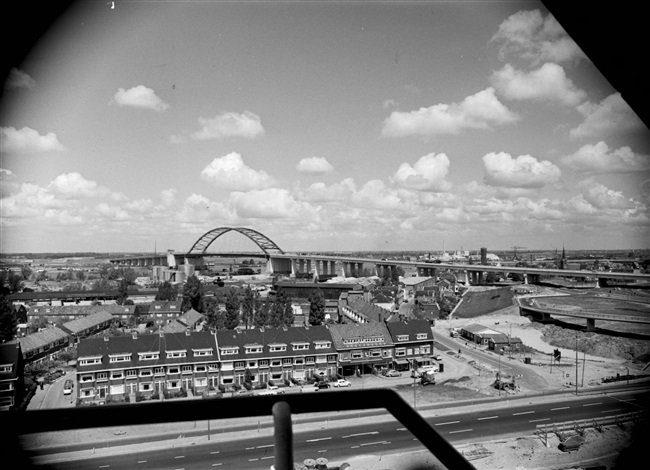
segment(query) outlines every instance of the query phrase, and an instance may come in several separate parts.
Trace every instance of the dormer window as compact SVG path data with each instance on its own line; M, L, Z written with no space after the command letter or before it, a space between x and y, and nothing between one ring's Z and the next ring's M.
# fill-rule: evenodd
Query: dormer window
M213 350L212 348L208 348L206 349L193 349L193 354L195 357L199 357L212 356L213 354Z
M262 353L263 351L263 346L258 344L252 344L248 345L245 345L245 353L248 354Z
M122 353L120 354L109 354L109 362L112 363L124 362L131 361L131 358L132 354L130 353Z
M272 352L282 352L286 351L287 345L284 343L273 343L269 344L269 351Z
M172 351L166 351L166 355L167 359L174 358L184 358L188 355L186 350L174 350Z
M417 337L418 340L426 340L428 337L427 333L418 333L416 337Z
M159 358L159 352L155 351L152 351L148 352L139 352L138 354L138 358L140 361L151 360L158 360Z
M237 347L222 347L224 348L220 348L221 355L234 355L238 354L239 350L239 348Z
M305 350L309 349L309 343L307 342L293 342L292 344L292 348L294 351L301 350Z
M409 335L397 335L397 340L400 341L408 341L409 339Z
M78 363L83 366L88 365L101 364L102 360L102 356L90 356L88 357L82 357L78 359Z
M314 342L315 346L315 349L328 349L332 347L332 345L331 341L316 341Z

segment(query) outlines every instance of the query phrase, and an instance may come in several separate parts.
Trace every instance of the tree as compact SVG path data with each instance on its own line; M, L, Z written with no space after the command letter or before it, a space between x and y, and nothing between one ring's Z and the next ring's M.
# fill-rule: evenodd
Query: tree
M323 324L325 317L325 308L326 304L323 293L320 289L314 289L310 294L308 300L310 305L309 314L309 324L315 326Z
M76 272L76 278L80 281L84 281L86 278L86 272L82 270L80 270Z
M8 300L4 294L0 294L0 343L12 340L14 338L17 328L18 322L16 313L13 307L12 302Z
M203 311L203 301L204 293L202 284L196 275L190 276L183 287L181 311L185 312L191 309L201 312Z
M155 297L155 300L173 301L177 300L178 295L178 291L177 287L173 285L170 282L166 281L158 287L158 291Z
M122 279L119 283L118 288L118 292L115 300L116 304L120 305L124 305L124 304L128 297L128 285L129 287L128 281L125 280L127 279Z
M33 272L32 268L30 266L26 266L26 265L21 267L21 274L23 278L25 281L29 280Z
M227 295L225 305L226 310L225 323L225 329L234 329L238 327L240 323L240 303L238 295L236 289L230 289Z
M258 296L256 301L257 305L255 310L254 321L255 326L260 327L269 326L270 316L271 302L267 296L263 302Z
M220 307L219 303L214 298L210 298L205 300L204 307L204 313L206 317L206 327L210 329L221 330L225 329L225 316Z
M246 328L248 328L252 325L254 321L255 307L255 298L256 296L253 290L248 286L244 291L243 300L241 304L241 316Z
M0 289L3 294L10 294L14 293L21 292L24 286L23 278L21 274L5 271L1 271L0 278Z
M268 325L275 328L281 327L284 323L284 313L287 297L283 289L278 289L274 300L270 308Z

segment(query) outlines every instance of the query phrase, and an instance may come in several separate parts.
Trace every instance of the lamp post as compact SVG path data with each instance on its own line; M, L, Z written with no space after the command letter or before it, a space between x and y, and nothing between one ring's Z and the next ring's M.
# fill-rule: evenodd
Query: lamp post
M576 366L575 387L576 392L575 392L577 397L578 395L578 334L576 330L576 341L575 352L576 356L575 360Z

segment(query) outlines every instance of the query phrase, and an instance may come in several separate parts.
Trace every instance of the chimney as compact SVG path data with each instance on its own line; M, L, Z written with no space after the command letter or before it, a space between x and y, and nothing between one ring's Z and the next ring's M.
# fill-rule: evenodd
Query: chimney
M186 328L185 332L186 336L190 336L191 334L190 329L188 328Z
M103 338L105 342L108 342L109 341L109 337L108 336L104 336Z
M132 337L135 341L136 340L138 336L136 331L132 331Z

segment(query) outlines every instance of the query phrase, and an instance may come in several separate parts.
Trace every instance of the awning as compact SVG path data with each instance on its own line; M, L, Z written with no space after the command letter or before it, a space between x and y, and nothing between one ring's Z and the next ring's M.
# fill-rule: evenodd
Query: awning
M394 362L396 364L405 365L409 364L409 361L406 359L394 359L393 363Z
M427 357L418 357L414 359L419 363L421 363L425 362L429 363L431 362L431 358Z

